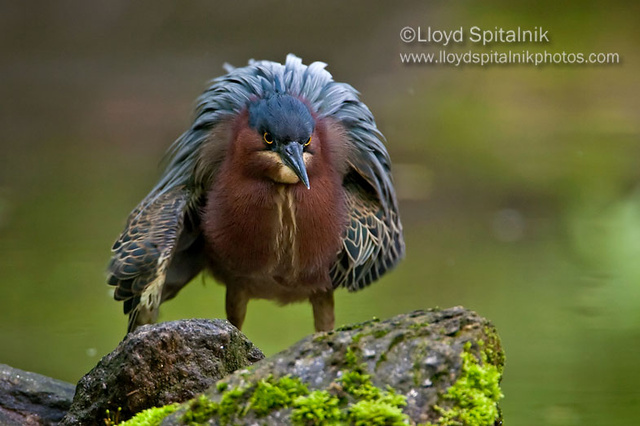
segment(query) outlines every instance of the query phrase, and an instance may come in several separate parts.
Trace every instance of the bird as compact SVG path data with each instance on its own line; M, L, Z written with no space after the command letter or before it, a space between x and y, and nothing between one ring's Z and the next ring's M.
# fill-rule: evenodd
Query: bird
M189 129L172 144L165 155L165 169L156 185L129 215L124 229L112 247L112 256L107 269L107 283L114 287L114 299L123 302L124 313L129 315L127 332L157 321L160 304L176 296L181 289L205 269L226 288L225 307L228 321L241 330L250 299L268 299L283 305L308 300L312 306L315 331L329 331L335 327L334 290L342 287L353 292L364 288L395 267L404 256L405 246L386 142L367 106L359 98L359 93L349 84L335 81L322 61L305 65L299 57L289 53L284 64L265 60L251 60L245 67L224 66L226 74L212 80L197 102L195 117Z

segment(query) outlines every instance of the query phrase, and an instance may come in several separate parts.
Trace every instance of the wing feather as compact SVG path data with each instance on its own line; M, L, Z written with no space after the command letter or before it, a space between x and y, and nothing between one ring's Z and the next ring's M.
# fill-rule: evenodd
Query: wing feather
M401 225L394 209L388 209L386 214L381 205L372 194L365 192L363 188L352 183L345 185L346 201L350 217L349 222L343 236L343 244L337 259L330 272L334 288L345 287L351 291L357 291L367 286L394 267L404 254L404 244Z
M148 196L130 215L124 230L112 248L112 257L108 267L108 284L115 286L114 299L123 301L124 314L130 314L129 332L140 323L148 322L154 318L137 318L143 309L145 315L154 315L161 301L166 274L177 247L179 238L184 229L192 194L183 187L178 187L157 196Z

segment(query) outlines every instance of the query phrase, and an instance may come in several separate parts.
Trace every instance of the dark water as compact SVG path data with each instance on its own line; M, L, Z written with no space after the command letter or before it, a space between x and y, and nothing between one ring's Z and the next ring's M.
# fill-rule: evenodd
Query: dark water
M0 362L75 382L120 341L127 322L103 281L109 250L127 215L154 183L163 151L188 125L194 100L208 79L219 74L224 61L242 65L250 57L280 60L291 50L307 61L323 60L337 79L353 83L376 116L394 161L407 242L407 258L396 271L360 294L339 293L336 307L338 324L386 317L415 309L464 305L491 319L498 327L507 355L503 408L507 425L594 425L635 424L640 415L638 354L640 350L640 106L638 6L584 2L575 7L543 2L526 11L506 2L490 6L459 3L447 9L416 2L388 2L375 11L369 2L304 3L294 11L292 3L246 3L228 10L216 3L112 2L102 4L78 2L27 2L4 7L0 21L2 63L0 70ZM438 46L405 45L398 39L400 29L408 25L452 29L462 26L548 27L553 41L548 45L519 44L515 49L617 52L624 58L619 65L454 67L400 64L399 52L438 51ZM274 354L313 330L309 305L277 306L259 301L250 303L245 332L267 354ZM162 310L162 320L223 316L223 289L208 279L198 278ZM476 48L465 44L458 52Z

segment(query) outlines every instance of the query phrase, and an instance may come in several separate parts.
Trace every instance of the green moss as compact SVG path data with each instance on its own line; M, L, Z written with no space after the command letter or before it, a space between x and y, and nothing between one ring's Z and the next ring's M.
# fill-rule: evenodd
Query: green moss
M177 410L179 404L175 403L159 407L154 407L140 412L130 419L124 422L120 423L120 426L158 426L164 418Z
M393 405L400 407L403 407L407 405L406 396L402 395L396 394L395 389L388 385L386 391L382 393L379 399L380 402Z
M461 425L476 426L493 425L499 414L497 403L503 396L499 385L501 374L498 368L488 362L486 353L481 351L481 364L473 354L469 352L471 346L469 342L461 354L461 358L463 363L461 375L457 381L449 388L444 396L445 400L452 401L453 406L449 408L434 407L441 415L438 426L456 426Z
M351 324L347 325L343 325L335 329L336 332L346 331L350 331L355 329L357 328L361 328L361 324Z
M389 333L390 329L375 329L377 330L366 332L360 332L356 334L352 337L352 340L351 344L356 345L360 342L363 337L372 336L377 339L381 338L385 336ZM375 319L370 321L371 322L380 321Z
M353 371L345 372L341 378L340 382L344 390L345 391L353 396L357 399L362 399L373 400L379 398L381 390L372 384L370 375L355 370Z
M500 372L502 373L503 368L505 361L505 354L502 348L500 339L496 331L492 327L485 326L484 330L486 337L486 343L484 349L488 362L491 364L498 366Z
M190 402L187 410L182 417L183 422L191 425L204 423L215 416L219 416L221 423L226 424L234 417L240 414L240 401L245 395L246 389L242 388L235 388L224 392L219 403L210 400L206 395L202 395Z
M426 328L430 325L428 322L424 322L422 323L415 323L409 326L409 329L414 330L420 330Z
M385 329L380 329L373 332L373 334L374 338L379 339L377 338L381 338L385 336L389 333L389 330Z
M412 366L411 372L413 378L413 382L416 387L421 385L425 376L424 361L428 356L430 352L430 347L428 341L424 340L425 341L418 340L413 353L411 357L415 360Z
M403 425L407 424L408 416L402 412L401 408L392 404L376 401L362 400L355 404L349 409L348 416L349 424L357 426L390 426Z
M346 419L350 424L361 425L392 425L405 424L409 419L408 415L404 414L401 407L406 406L406 397L395 393L394 389L388 386L386 390L378 388L372 383L370 375L364 372L365 366L357 363L357 359L351 361L352 369L344 372L339 381L343 390L354 398L355 403L348 407L346 414ZM355 357L355 353L351 352L351 356Z
M352 344L358 344L360 340L364 335L363 333L359 333L355 335L354 335L352 339Z
M293 403L294 410L291 415L292 422L297 425L334 425L339 423L344 420L344 415L340 408L340 400L325 390L316 390L305 396L301 396L296 398Z
M108 408L105 413L106 417L104 420L105 426L114 426L120 424L121 407L117 407L119 408L114 412L111 412Z
M359 329L361 329L370 324L380 322L380 319L374 316L371 320L360 323L356 323L345 325L335 328L336 333L337 332L344 331L349 331Z
M394 336L389 345L387 349L387 352L389 352L398 344L404 340L406 336L404 332L400 332Z
M241 387L229 389L227 382L222 382L217 385L217 390L223 394L219 402L211 401L207 396L203 395L191 401L181 420L186 424L199 424L207 422L211 418L218 416L221 424L227 424L235 418L245 416L249 411L253 411L258 416L264 416L275 410L291 406L295 398L309 393L308 389L300 379L287 376L275 380L271 376L258 382L254 387Z
M387 361L387 357L386 353L382 353L379 358L377 362L376 363L376 369L377 369L379 365L383 362Z
M290 408L292 423L299 425L329 425L344 424L367 425L390 425L407 424L410 419L402 410L406 403L406 397L395 392L390 386L383 390L375 386L366 370L366 365L361 363L357 347L349 346L344 353L342 375L325 390L309 391L307 387L300 379L287 376L276 379L271 376L247 387L229 389L227 382L221 382L216 386L221 395L220 402L214 402L203 396L193 400L182 418L183 422L189 424L203 424L216 416L223 426L250 413L262 418L275 411Z
M316 333L316 334L313 338L313 342L318 343L331 340L331 337L334 333L334 331L327 331L329 332L324 332Z
M358 357L352 347L348 347L347 349L344 357L345 365L350 368L357 368L358 366Z
M234 388L236 389L231 389L224 392L221 400L220 400L217 414L220 416L221 423L225 424L229 422L229 420L236 416L240 414L240 402L241 398L245 395L245 389L241 388Z
M201 395L190 402L187 410L182 417L182 421L187 424L199 424L204 423L217 414L219 410L219 405L211 400L205 395Z
M272 375L269 378L261 380L257 385L249 401L248 409L252 409L259 416L265 416L271 412L278 409L290 406L295 398L300 396L309 394L308 388L297 378L292 378L288 376L283 377L274 382Z

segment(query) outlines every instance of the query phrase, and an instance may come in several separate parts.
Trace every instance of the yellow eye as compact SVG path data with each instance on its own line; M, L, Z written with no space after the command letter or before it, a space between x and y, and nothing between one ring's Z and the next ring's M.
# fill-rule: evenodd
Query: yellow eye
M309 146L311 142L312 137L310 136L308 140L305 142L304 146Z
M263 135L263 137L264 141L268 144L272 144L273 143L273 139L272 135L268 132L265 132Z

